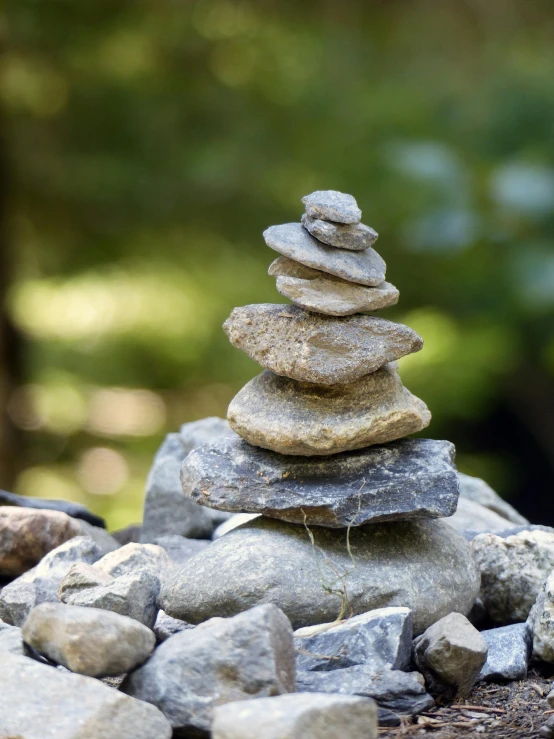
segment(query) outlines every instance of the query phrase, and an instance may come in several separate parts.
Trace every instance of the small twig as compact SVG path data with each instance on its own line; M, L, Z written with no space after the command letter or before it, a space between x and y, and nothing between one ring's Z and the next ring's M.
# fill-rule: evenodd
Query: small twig
M482 706L483 705L460 704L453 704L448 707L450 708L460 710L470 710L491 712L498 713L506 713L506 710L497 708Z

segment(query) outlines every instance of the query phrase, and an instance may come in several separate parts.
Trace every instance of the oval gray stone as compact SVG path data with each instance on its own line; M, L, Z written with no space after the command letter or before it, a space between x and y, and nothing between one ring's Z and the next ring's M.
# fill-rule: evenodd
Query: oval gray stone
M399 439L424 429L431 422L431 415L425 403L410 393L403 385L395 367L390 364L351 383L331 386L324 386L298 382L275 374L267 370L253 379L242 388L229 405L228 416L230 425L240 436L251 444L286 455L328 455L358 449Z
M301 202L305 205L306 212L310 217L347 224L354 224L360 221L362 213L355 199L352 195L332 190L325 190L323 191L315 191L310 194L303 197Z
M311 217L306 213L304 213L301 220L302 225L317 239L327 245L354 251L361 251L371 246L377 240L378 236L377 232L370 227L362 223L352 224L342 224Z
M269 247L283 255L312 268L333 274L346 280L365 285L372 286L378 285L385 280L386 264L380 255L371 247L359 252L349 251L328 246L312 236L300 223L289 223L270 227L263 232L264 240Z
M350 531L300 526L260 517L230 532L174 571L161 592L160 605L166 613L189 622L198 623L215 615L230 616L262 603L273 603L283 610L295 628L335 621L338 617L358 614L387 606L407 607L413 611L415 634L420 633L437 620L453 611L468 614L479 590L479 576L473 560L470 547L460 535L442 521L395 522L354 528Z
M254 447L240 439L224 439L192 451L182 466L182 484L185 495L206 506L241 512L258 513L294 523L340 528L384 521L451 516L458 500L458 485L454 462L454 447L450 442L427 439L404 440L329 457L286 456Z
M235 308L223 326L232 344L264 367L276 373L299 381L327 385L348 383L375 371L385 364L408 354L419 351L423 345L421 337L409 327L366 314L339 318L307 312L295 306L274 304L255 304Z

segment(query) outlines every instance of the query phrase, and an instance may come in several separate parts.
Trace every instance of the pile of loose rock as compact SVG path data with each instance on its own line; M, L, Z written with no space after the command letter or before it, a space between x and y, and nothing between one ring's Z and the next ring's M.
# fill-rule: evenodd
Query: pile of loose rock
M212 418L188 424L168 436L157 454L147 483L143 523L110 536L99 519L78 505L0 494L0 736L22 739L160 739L178 737L225 739L372 739L379 726L393 726L471 691L475 682L525 679L531 658L554 664L554 529L531 525L482 481L455 472L453 446L446 441L402 438L429 425L428 408L403 387L394 361L422 347L422 341L410 328L361 313L396 303L399 292L385 281L385 264L372 247L378 235L362 223L354 198L330 191L308 195L302 223L273 227L264 233L268 244L282 254L270 267L279 291L296 304L251 306L234 310L225 327L232 341L267 368L236 395L229 408L229 422ZM554 735L547 723L540 736Z

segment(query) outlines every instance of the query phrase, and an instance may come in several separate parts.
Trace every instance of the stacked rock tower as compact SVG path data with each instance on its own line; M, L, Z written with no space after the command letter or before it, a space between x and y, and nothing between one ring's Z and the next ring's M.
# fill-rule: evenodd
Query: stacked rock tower
M478 583L467 545L449 525L430 520L453 515L459 495L453 445L447 441L403 438L428 426L432 417L425 404L403 387L395 361L422 348L424 342L411 328L367 313L397 303L399 291L385 280L386 263L372 247L378 234L361 222L361 212L353 196L334 191L319 191L302 198L306 209L301 222L272 226L263 233L266 244L280 254L268 270L277 280L277 290L294 303L250 305L234 309L223 326L232 343L266 368L237 394L228 408L228 422L235 433L192 450L182 465L181 480L184 494L204 506L226 511L259 514L263 517L226 535L195 561L183 587L169 588L165 602L171 615L199 621L207 614L229 615L242 607L273 599L298 626L314 623L329 609L323 596L321 609L310 607L325 589L313 571L309 603L306 589L292 593L282 586L281 566L273 547L302 547L302 557L309 557L307 537L322 551L335 553L324 563L351 552L350 535L355 529L358 551L369 560L353 577L362 573L366 583L352 600L352 612L388 604L414 607L417 625L424 627L452 610L468 612ZM230 584L245 575L241 599Z

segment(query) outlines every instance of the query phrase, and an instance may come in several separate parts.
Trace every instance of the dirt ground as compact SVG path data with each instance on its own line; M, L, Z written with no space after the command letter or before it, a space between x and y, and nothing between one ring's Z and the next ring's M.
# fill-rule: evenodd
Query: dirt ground
M379 729L379 739L398 739L424 736L430 739L458 739L462 737L494 737L498 739L538 739L540 728L554 712L549 706L545 699L552 686L553 678L551 669L547 672L531 668L527 680L503 684L487 683L477 685L468 698L441 706L439 705L399 727Z

